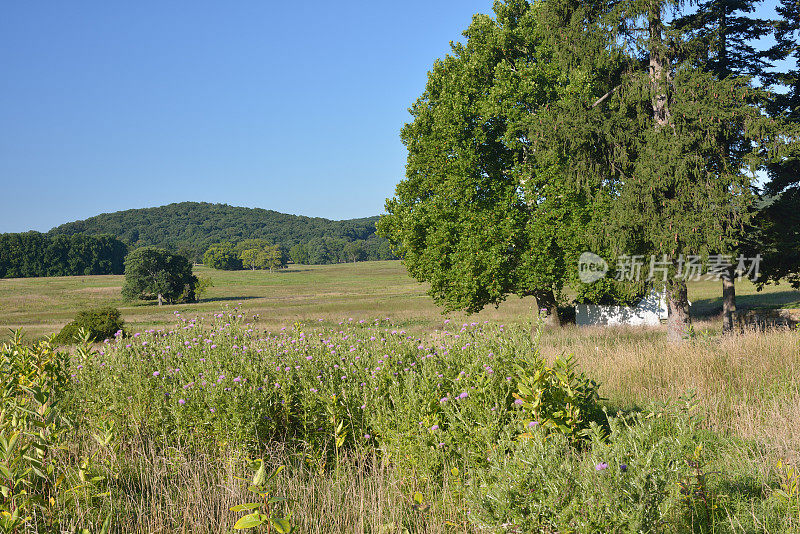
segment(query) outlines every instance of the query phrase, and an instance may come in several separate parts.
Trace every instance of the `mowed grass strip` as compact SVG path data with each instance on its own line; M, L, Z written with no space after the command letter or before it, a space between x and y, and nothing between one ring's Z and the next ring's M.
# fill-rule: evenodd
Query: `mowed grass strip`
M129 329L133 331L173 324L175 311L188 316L215 313L226 306L236 306L249 316L258 315L258 327L272 330L298 322L322 321L328 323L349 319L391 318L398 326L421 331L437 328L445 318L465 322L486 321L512 323L529 321L536 307L533 298L520 299L512 295L497 308L490 306L478 314L449 313L445 315L426 293L427 286L410 278L399 260L318 266L295 266L273 273L266 271L219 271L200 266L195 267L196 276L212 279L214 285L199 303L157 306L154 302L131 303L123 301L120 294L124 276L96 276L8 279L0 279L0 337L7 338L10 329L22 329L33 338L57 332L82 309L110 305L120 309ZM760 292L748 281L737 282L737 301L740 307L753 306L800 307L800 293L786 285L768 286ZM695 317L712 320L721 310L721 283L713 281L692 282L689 287ZM702 328L716 328L715 322L701 323Z

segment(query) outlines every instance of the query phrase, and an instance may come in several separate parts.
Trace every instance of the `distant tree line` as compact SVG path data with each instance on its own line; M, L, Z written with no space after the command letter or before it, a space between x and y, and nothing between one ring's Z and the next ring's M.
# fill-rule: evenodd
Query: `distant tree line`
M323 237L296 244L289 249L289 256L292 262L299 264L323 264L350 263L360 261L370 261L396 259L392 252L388 241L376 235L371 235L367 239L349 240Z
M295 244L290 247L284 244L274 244L264 239L246 239L236 243L228 242L217 243L210 246L203 255L203 262L206 266L222 270L263 269L274 270L286 267L289 262L305 265L312 264L316 265L394 259L388 241L373 235L364 240L349 240L342 238L321 237Z
M53 236L32 231L24 233L10 233L0 234L0 278L118 274L124 273L124 260L128 250L125 244L111 235L57 235Z
M302 263L334 263L364 259L384 259L393 258L386 240L374 234L377 217L337 221L285 214L269 210L229 206L222 204L184 202L155 208L135 209L100 215L81 221L71 222L50 230L49 235L100 234L114 235L133 249L145 246L152 246L177 252L195 262L205 261L204 254L210 247L223 243L237 244L248 240L257 239L279 247L286 254L297 245L308 248L310 259ZM360 241L362 243L350 246L350 255L343 253L344 243Z

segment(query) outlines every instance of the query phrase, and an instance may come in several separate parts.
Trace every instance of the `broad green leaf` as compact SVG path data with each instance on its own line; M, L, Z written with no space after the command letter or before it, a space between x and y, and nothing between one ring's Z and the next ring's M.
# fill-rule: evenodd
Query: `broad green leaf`
M256 512L249 514L242 517L235 523L233 528L239 530L247 529L252 528L259 526L264 522L261 517L261 514Z
M247 510L252 510L260 507L263 503L255 502L250 502L252 503L247 503L234 506L229 509L232 511L239 512Z
M283 534L288 534L292 531L292 526L288 520L284 518L269 518L270 523L275 529L278 533Z

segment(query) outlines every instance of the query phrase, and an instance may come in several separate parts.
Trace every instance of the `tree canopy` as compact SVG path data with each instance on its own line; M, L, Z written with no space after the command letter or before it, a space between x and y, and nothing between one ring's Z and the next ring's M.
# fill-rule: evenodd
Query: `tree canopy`
M152 247L142 247L131 252L125 259L125 279L122 290L122 296L127 300L158 300L159 306L165 299L168 303L183 302L191 302L195 300L195 287L198 279L192 274L192 265L185 257Z
M570 155L561 147L538 151L534 149L535 139L551 128L546 124L559 118L556 109L569 109L582 98L598 98L612 87L609 73L620 69L620 57L612 57L591 32L574 32L574 48L559 48L556 40L593 13L585 4L507 2L495 3L495 18L477 15L465 33L466 43L454 43L451 54L433 64L425 91L410 109L414 120L402 129L401 136L408 149L406 179L397 186L396 195L386 203L387 214L378 222L379 232L392 241L413 277L429 282L431 296L447 309L477 311L489 304L498 304L510 293L535 296L541 307L553 309L565 284L577 278L576 264L601 204L586 192L570 186L562 175Z
M763 96L728 62L728 73L715 72L692 51L698 42L711 42L691 24L664 21L666 11L678 2L594 2L510 0L494 4L495 18L478 14L464 34L467 42L453 44L451 54L433 64L425 91L411 109L413 119L400 133L409 151L405 177L386 206L388 214L378 222L380 232L392 241L414 278L430 282L432 296L447 309L475 311L512 293L535 296L540 303L553 304L565 284L576 285L576 259L583 249L606 255L624 254L658 258L669 272L670 335L673 340L687 335L689 320L686 284L680 273L682 257L735 250L753 211L753 171L772 157L786 132L783 124L763 115Z

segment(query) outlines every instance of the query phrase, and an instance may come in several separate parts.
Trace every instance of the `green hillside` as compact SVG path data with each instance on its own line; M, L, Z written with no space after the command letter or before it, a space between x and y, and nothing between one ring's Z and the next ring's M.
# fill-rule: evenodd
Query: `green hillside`
M329 247L331 242L363 241L367 250L388 250L388 246L383 239L375 236L375 226L378 216L339 221L286 214L270 210L197 202L182 202L159 207L128 210L98 215L87 219L64 224L50 230L50 235L65 234L109 234L117 237L132 248L140 246L156 246L174 250L180 250L196 259L212 244L222 242L237 242L247 239L264 239L275 244L282 244L288 248L297 244L311 244L327 242Z

